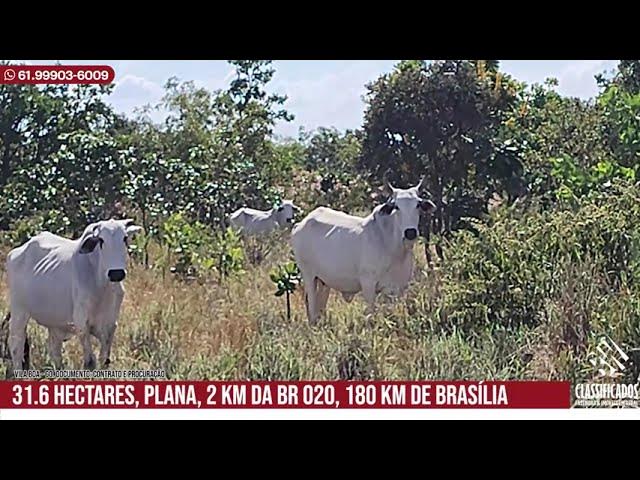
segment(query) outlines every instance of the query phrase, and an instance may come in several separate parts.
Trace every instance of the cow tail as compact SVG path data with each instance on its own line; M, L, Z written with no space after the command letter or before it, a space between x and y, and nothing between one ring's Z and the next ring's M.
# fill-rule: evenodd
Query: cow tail
M10 310L8 311L4 319L0 325L0 358L10 358L10 354L8 346L9 330L9 324L11 316ZM24 354L23 361L23 367L28 370L30 366L30 346L29 342L28 337L25 332Z
M29 337L25 334L24 354L23 359L23 369L25 370L29 370L30 368L30 346L28 338Z
M0 359L8 357L8 338L9 330L8 326L10 319L10 311L8 311L5 317L0 325ZM6 328L6 333L4 332Z

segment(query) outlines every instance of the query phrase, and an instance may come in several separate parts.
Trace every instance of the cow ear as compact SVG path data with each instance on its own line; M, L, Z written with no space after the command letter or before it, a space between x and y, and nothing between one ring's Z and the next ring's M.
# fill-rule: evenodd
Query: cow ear
M393 203L385 203L380 210L381 213L385 215L389 215L393 212L396 207L397 206Z
M138 233L143 230L143 228L139 226L135 225L130 225L126 227L126 232L128 236L132 237L136 235Z
M430 214L432 213L436 210L436 206L432 201L427 199L428 200L421 200L419 204L419 208L424 211Z
M102 246L103 242L102 238L95 236L90 236L84 240L79 251L80 254L87 254L93 252L97 245Z

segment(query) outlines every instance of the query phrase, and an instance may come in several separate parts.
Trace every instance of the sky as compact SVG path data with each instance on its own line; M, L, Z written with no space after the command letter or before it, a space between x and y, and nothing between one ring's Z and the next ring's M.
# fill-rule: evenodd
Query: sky
M309 131L321 126L342 129L361 127L363 118L365 85L383 74L391 71L398 60L288 60L284 61L274 61L275 74L267 90L289 96L284 108L295 115L294 121L277 123L275 131L279 135L297 137L300 126ZM91 61L61 61L62 64L107 64L112 66L116 72L114 92L107 98L115 109L128 115L133 115L135 108L148 104L156 104L163 95L163 85L173 75L183 81L192 80L198 85L213 90L226 88L233 77L233 68L225 61L142 60L111 61L107 60ZM500 69L519 80L529 83L539 83L552 76L559 80L558 93L587 99L595 95L598 91L594 76L598 73L614 70L617 60L501 60ZM57 63L51 61L29 60L24 62L35 65ZM154 120L161 120L165 114L158 112L153 115Z

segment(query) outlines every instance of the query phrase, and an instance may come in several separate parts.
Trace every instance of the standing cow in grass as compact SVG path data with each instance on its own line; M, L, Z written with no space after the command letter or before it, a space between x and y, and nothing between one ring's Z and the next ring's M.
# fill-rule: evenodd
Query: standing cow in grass
M258 210L246 207L241 208L232 213L229 218L230 225L235 229L246 235L256 235L268 233L277 229L285 227L292 224L295 216L295 212L301 211L291 200L284 200L276 207L267 211Z
M46 232L35 236L21 246L9 252L6 264L9 291L10 309L8 345L14 369L19 370L29 366L23 364L27 322L31 318L49 330L48 347L50 356L56 368L62 368L62 343L75 333L80 336L83 349L84 368L92 369L97 366L91 343L91 334L99 340L101 347L99 360L102 366L107 366L110 362L109 356L124 294L123 281L126 275L127 259L127 242L142 228L134 225L132 220L113 220L94 222L87 226L80 238L71 240Z
M385 181L390 196L384 204L377 206L369 216L362 218L324 207L315 209L293 229L291 243L303 279L308 319L314 325L325 310L331 288L341 292L346 301L350 301L356 293L362 292L369 311L373 311L377 294L381 292L399 293L405 290L412 276L413 266L413 247L418 236L418 225L421 211L432 213L437 208L431 200L420 198L421 181L417 186L407 189L395 188Z

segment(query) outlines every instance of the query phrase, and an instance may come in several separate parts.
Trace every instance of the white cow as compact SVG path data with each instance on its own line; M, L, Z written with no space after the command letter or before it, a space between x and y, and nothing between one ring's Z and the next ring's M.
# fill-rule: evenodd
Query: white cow
M284 200L279 206L268 211L264 211L253 209L246 207L241 208L232 213L229 218L230 225L235 229L247 235L257 235L269 232L276 229L281 228L293 223L295 212L301 211L291 200Z
M84 368L92 369L96 367L96 361L91 344L90 334L94 336L101 342L100 359L101 366L107 366L110 362L109 355L124 293L122 282L126 276L127 254L127 241L142 228L134 225L132 220L112 220L91 223L78 240L71 240L46 232L35 236L21 246L10 251L6 263L10 300L9 347L14 369L22 369L26 339L26 327L30 318L49 329L48 350L55 367L62 368L62 343L76 333L80 336L83 348Z
M362 218L323 207L315 209L293 229L291 243L303 279L307 312L310 323L314 325L325 310L331 288L341 292L346 301L350 301L356 293L362 292L369 312L373 311L376 296L380 292L400 293L405 290L411 278L413 269L413 247L418 236L419 214L421 210L431 213L436 209L434 202L420 198L419 191L422 185L422 181L415 187L407 189L398 189L385 182L391 194L385 204L377 206L369 216Z

